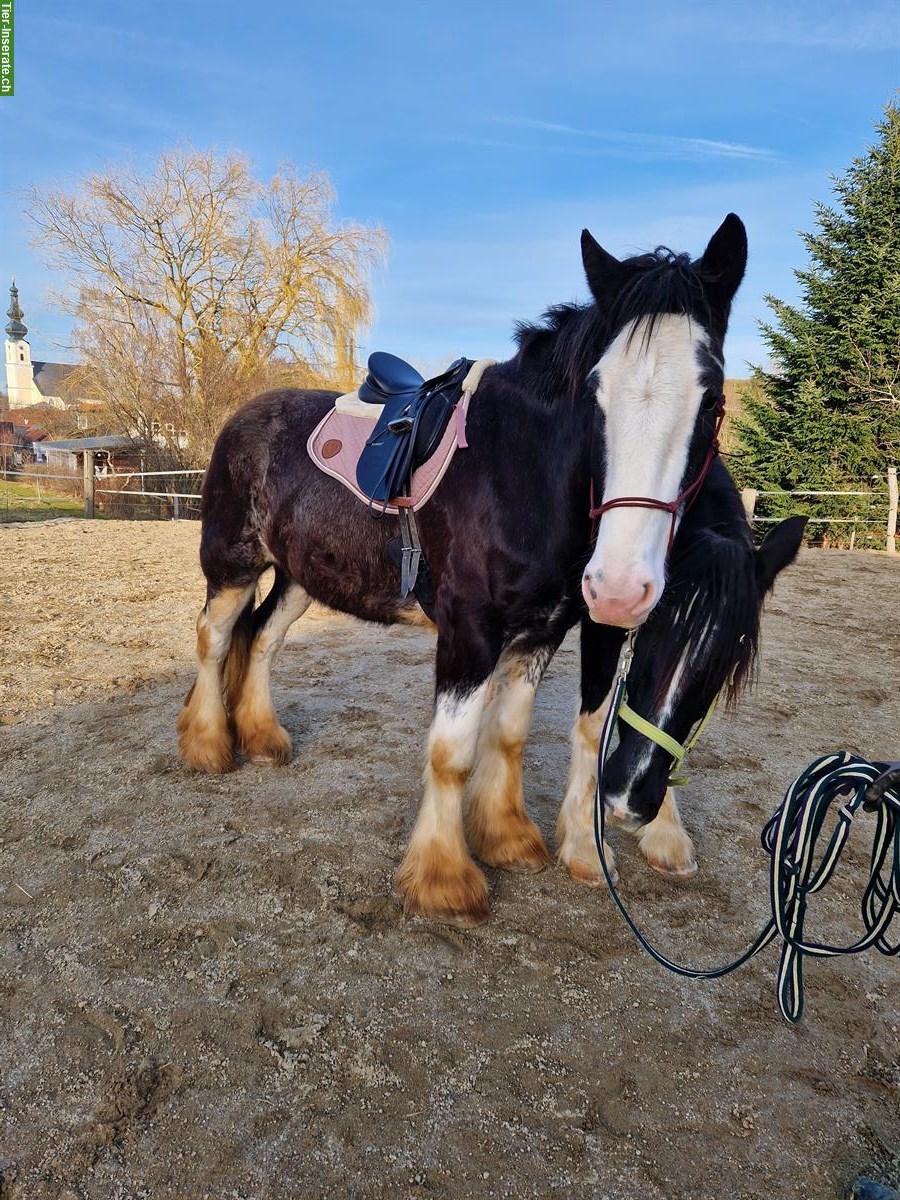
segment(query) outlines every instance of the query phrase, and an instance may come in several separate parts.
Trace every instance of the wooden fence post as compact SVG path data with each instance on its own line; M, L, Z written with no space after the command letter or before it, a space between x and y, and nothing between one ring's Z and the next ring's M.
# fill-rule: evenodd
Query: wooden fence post
M95 482L94 469L94 456L93 451L83 450L83 457L84 512L86 518L94 518L95 512L95 502L94 486Z
M887 472L888 482L889 509L888 516L886 549L889 554L897 553L896 542L898 507L898 473L896 467L889 467Z
M758 490L753 488L746 487L741 490L741 497L747 518L750 522L754 519L756 502L758 497Z

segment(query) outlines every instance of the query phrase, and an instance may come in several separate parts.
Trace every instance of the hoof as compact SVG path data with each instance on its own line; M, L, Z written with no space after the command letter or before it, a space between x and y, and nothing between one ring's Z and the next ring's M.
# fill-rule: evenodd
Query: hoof
M565 867L570 878L581 886L598 887L607 885L596 850L592 849L589 853L568 853L564 850L559 853L559 860ZM606 859L613 883L617 883L619 878L614 854L610 846L606 844Z
M280 766L288 763L292 755L292 743L286 730L278 724L257 728L248 733L243 732L238 722L238 748L248 761L254 764Z
M678 866L671 866L663 860L656 860L648 856L647 861L651 868L660 874L674 878L688 879L696 875L699 868L695 859Z
M465 928L473 928L485 922L490 916L488 887L483 874L465 852L452 852L443 847L427 846L421 850L408 852L396 875L396 882L403 898L403 908L406 915L430 918Z
M186 708L179 717L178 726L180 755L188 765L196 770L210 774L225 774L235 769L235 764L232 738L225 722L220 727L198 726L190 721Z
M526 817L514 820L508 820L498 828L485 829L480 823L467 828L467 836L472 850L481 861L492 867L519 873L538 873L550 864L551 857L543 837L537 826Z
M659 830L653 830L647 825L644 830L649 830L638 835L640 849L652 869L665 876L683 879L690 878L697 874L698 867L691 839L680 827L670 831L664 827Z

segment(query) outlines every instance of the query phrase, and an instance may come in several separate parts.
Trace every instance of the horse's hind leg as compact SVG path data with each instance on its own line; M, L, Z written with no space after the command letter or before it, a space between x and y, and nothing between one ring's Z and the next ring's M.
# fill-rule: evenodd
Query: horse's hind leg
M476 856L488 865L514 871L531 872L542 870L551 860L541 832L525 812L522 782L522 758L532 716L537 687L556 646L547 646L528 652L509 647L502 655L491 679L488 699L480 726L466 821L468 842Z
M197 645L198 675L189 692L177 722L180 754L192 767L205 772L220 773L231 770L234 766L233 741L222 693L222 670L229 648L234 627L245 608L252 606L256 580L248 584L223 587L210 593L197 622Z
M270 677L272 663L290 626L305 613L311 602L309 595L301 586L291 581L281 572L277 570L275 582L265 600L249 617L249 630L240 632L248 643L231 671L226 671L226 687L229 706L235 727L238 749L252 762L279 765L289 761L291 754L291 739L278 720L271 698Z

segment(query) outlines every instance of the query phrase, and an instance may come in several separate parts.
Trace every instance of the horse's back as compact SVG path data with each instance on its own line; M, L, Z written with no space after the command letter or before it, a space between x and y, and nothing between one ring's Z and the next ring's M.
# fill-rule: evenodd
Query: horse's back
M338 393L332 391L285 388L261 394L246 403L229 418L217 437L204 483L202 512L205 518L212 505L220 503L219 489L225 484L232 490L255 489L266 476L274 461L285 448L305 451L306 442L315 426L333 404Z
M259 395L239 409L224 426L216 442L203 487L202 506L201 566L212 588L255 578L266 565L274 564L316 600L338 610L381 622L407 618L414 602L400 600L398 573L387 552L387 540L397 533L397 518L373 519L373 514L342 485L319 470L307 452L308 438L340 394L333 391L284 389Z

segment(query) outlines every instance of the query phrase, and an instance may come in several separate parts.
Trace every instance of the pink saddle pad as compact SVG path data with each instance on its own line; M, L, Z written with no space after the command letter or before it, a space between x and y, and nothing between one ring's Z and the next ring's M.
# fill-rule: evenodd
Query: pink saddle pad
M357 463L364 447L375 426L373 420L332 409L312 432L307 444L307 450L314 463L325 473L339 481L364 503L369 504L369 498L360 489L356 481ZM413 473L411 497L396 497L384 510L397 515L400 506L419 509L430 499L447 470L458 446L458 421L452 417L434 453Z

